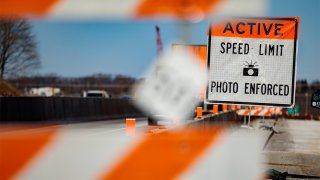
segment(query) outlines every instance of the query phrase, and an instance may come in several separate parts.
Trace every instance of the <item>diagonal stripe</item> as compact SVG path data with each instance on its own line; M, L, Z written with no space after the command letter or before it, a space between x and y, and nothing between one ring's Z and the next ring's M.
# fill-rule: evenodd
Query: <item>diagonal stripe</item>
M256 116L260 115L260 114L262 110L258 109L260 110L256 110L256 112L252 115Z
M266 111L265 116L271 116L272 115L271 108L269 106Z
M120 155L129 148L132 144L136 142L135 137L126 135L125 128L107 129L103 128L99 130L90 126L88 130L88 123L75 124L71 126L58 125L59 130L52 141L44 148L27 165L14 176L15 179L32 180L58 180L62 179L71 180L81 180L96 179L95 177L99 174L106 168L110 168L116 157L120 154ZM142 123L138 123L137 127L141 127ZM123 127L122 123L119 127Z
M245 115L249 112L248 111L247 109L241 109L237 111L237 114L240 115Z
M53 5L54 5L60 0L1 0L0 3L0 16L5 17L10 16L8 17L19 15L19 16L24 15L22 16L31 15L38 15L36 16L42 15L46 15Z
M214 127L210 128L204 129L193 128L183 129L175 131L167 132L154 136L147 136L118 164L109 172L104 173L101 179L175 179L194 162L195 159L203 153L206 148L215 143L220 134L221 134L222 128L218 127Z
M193 0L189 1L181 0L143 0L141 4L136 8L136 16L139 17L161 16L173 16L177 18L183 18L190 17L198 15L208 14L219 1L220 0Z
M10 179L18 173L22 168L26 166L31 159L44 147L45 147L56 132L56 128L48 128L42 131L38 131L35 133L30 133L30 131L25 131L1 132L0 135L0 179Z
M243 115L249 115L250 110L248 109L246 109L243 113Z

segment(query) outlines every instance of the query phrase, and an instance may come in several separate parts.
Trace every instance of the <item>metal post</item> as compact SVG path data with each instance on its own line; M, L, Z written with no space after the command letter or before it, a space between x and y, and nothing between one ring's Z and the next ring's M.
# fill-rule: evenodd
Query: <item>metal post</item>
M251 113L251 107L253 106L249 106L249 110L248 123L246 123L246 116L244 116L244 124L240 126L243 128L252 128L250 127Z
M251 114L251 110L252 106L249 106L249 112L248 123L248 127L250 127Z
M243 116L244 122L242 123L244 124L239 127L243 128L247 128L246 121L246 116Z
M305 93L306 98L306 102L305 109L306 109L305 114L308 114L308 93Z
M205 104L205 101L203 101L203 102L203 109L206 113L208 109L206 102Z

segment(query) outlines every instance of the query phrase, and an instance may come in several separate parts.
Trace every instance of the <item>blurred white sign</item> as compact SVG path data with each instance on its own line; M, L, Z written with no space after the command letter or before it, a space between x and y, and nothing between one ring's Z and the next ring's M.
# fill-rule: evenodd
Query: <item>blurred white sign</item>
M155 115L163 115L168 117L167 120L186 119L192 112L197 101L196 97L200 92L203 85L206 81L206 69L201 68L199 62L194 55L184 49L183 49L172 52L166 52L162 57L158 59L156 63L152 68L150 72L146 75L146 79L135 88L136 104L144 111L148 114Z

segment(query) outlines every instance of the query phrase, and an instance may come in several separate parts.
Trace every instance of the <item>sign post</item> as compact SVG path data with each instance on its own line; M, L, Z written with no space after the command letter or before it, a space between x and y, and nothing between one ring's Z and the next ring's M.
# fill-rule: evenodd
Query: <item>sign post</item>
M296 64L298 33L299 17L293 17L278 18L268 17L260 17L258 18L234 18L217 25L212 25L209 29L207 67L208 65L209 73L206 95L206 103L223 104L233 104L256 105L272 106L289 107L294 104L295 96Z

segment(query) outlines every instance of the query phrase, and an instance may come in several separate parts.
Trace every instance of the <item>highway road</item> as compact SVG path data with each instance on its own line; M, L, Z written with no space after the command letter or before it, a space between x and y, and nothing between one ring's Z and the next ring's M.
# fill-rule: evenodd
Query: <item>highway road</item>
M60 129L64 131L76 131L80 133L78 134L89 135L97 135L117 133L120 134L125 134L126 130L126 120L124 119L115 119L111 120L106 120L87 122L72 123L68 124L50 125L28 125L24 126L20 125L1 125L1 132L4 133L19 133L17 132L26 133L35 133L40 132L47 129L54 128ZM136 124L137 132L141 132L143 129L148 127L148 123L147 118L136 118Z
M87 122L70 124L60 125L63 129L70 130L70 131L75 130L79 131L79 133L88 135L92 136L92 135L113 134L115 133L120 134L125 134L126 132L126 120L124 119L117 119L113 120L97 121L91 122ZM148 127L148 123L147 118L136 118L136 132L139 133L141 132Z

